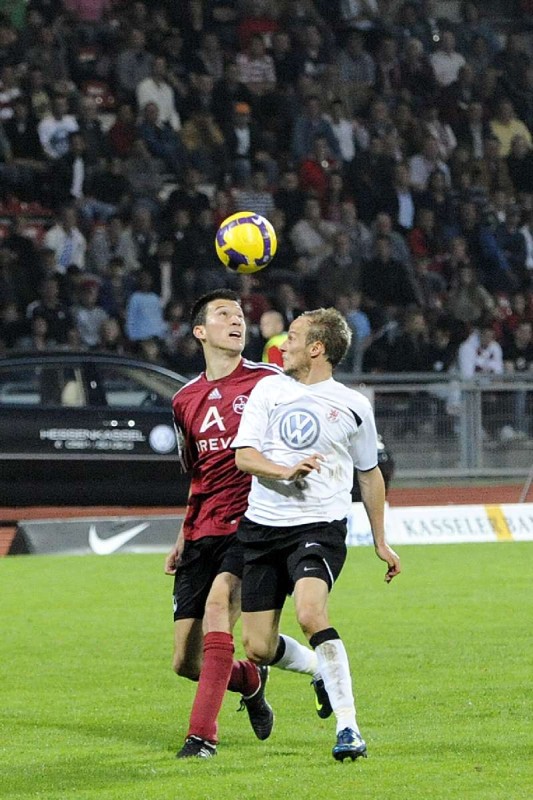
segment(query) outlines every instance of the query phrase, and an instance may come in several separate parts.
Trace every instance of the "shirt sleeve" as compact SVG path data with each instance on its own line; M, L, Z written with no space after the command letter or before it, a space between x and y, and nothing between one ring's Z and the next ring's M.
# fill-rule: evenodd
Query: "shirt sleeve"
M355 468L361 471L368 471L376 467L378 463L378 442L375 421L373 412L370 406L362 419L361 423L354 432L351 441L350 452Z

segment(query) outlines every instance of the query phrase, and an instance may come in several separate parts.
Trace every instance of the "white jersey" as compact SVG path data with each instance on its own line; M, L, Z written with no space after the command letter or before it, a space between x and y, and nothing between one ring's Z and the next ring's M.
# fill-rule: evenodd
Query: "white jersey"
M257 523L281 527L312 522L339 520L346 517L350 509L354 470L367 471L377 466L378 442L373 412L370 402L358 392L346 387L332 378L315 384L305 385L285 375L276 375L262 380L252 391L244 410L237 435L232 444L232 448L252 447L277 464L291 466L313 453L319 453L325 458L320 473L314 470L306 477L300 489L294 482L253 477L246 517Z

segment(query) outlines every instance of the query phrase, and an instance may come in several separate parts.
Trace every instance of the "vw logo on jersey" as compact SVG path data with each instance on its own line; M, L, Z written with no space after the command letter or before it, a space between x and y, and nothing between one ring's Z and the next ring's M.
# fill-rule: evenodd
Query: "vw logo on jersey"
M236 414L241 415L249 398L245 395L238 395L233 401L233 409Z
M317 417L312 413L303 409L296 409L290 411L283 416L280 426L280 435L284 443L289 447L296 450L301 450L312 446L318 438L320 431L320 427Z

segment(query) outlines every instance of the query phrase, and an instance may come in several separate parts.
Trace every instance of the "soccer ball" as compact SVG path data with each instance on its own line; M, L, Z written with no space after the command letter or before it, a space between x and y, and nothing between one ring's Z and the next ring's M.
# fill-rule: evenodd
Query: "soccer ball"
M248 274L256 272L266 267L275 255L277 247L277 239L275 231L271 223L264 217L251 211L241 211L230 216L222 222L217 232L215 244L217 254L223 265L236 272Z

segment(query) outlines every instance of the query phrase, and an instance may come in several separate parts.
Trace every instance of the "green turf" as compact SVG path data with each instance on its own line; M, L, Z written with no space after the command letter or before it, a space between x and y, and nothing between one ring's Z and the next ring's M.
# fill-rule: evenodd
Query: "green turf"
M163 556L120 555L108 557L24 557L0 559L1 658L0 663L0 798L42 798L46 800L291 800L342 798L346 800L516 800L533 798L531 690L533 591L529 570L531 544L502 543L401 548L405 572L388 587L382 581L384 567L369 548L350 550L348 562L331 599L331 617L346 641L357 689L360 725L370 749L367 761L335 763L330 755L335 723L315 717L307 677L272 671L268 693L278 718L270 741L255 741L245 714L237 714L238 697L228 694L220 718L219 756L209 761L179 762L173 758L184 737L194 686L170 672L172 629L170 614L171 579L162 574ZM296 635L291 603L284 616L283 630Z

